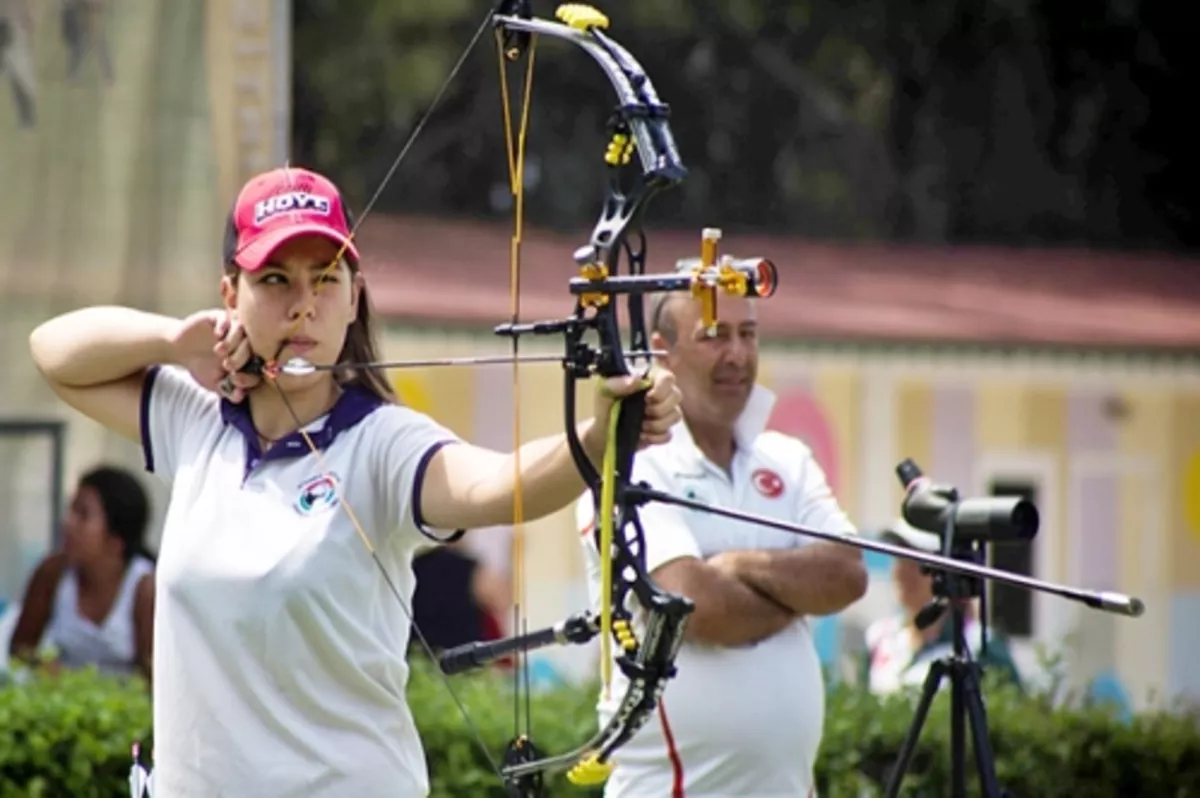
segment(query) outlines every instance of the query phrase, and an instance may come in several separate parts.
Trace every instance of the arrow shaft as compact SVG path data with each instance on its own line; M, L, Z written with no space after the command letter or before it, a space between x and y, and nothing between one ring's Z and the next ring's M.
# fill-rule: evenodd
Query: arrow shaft
M453 357L410 360L384 361L364 363L313 364L296 357L282 365L280 372L284 374L303 374L315 371L332 371L374 368L385 369L394 369L457 366L499 365L517 363L563 363L565 358L562 354L548 355L506 355ZM627 353L633 356L661 356L667 353L657 350Z

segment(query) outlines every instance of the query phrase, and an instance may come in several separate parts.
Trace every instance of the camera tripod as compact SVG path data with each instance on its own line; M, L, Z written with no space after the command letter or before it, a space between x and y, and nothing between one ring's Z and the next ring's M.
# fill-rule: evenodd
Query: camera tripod
M966 798L966 724L970 724L976 761L984 798L1002 798L1007 794L997 786L981 689L979 663L972 660L965 638L964 602L983 595L983 580L1011 585L1083 603L1090 608L1134 618L1145 612L1142 600L1113 591L1086 590L1047 582L1021 574L983 566L983 543L1029 542L1036 536L1039 523L1038 509L1025 498L1006 496L960 498L954 487L932 484L910 458L895 467L905 494L901 511L908 525L940 537L941 551L936 554L914 548L802 527L765 516L722 508L659 491L642 482L628 490L639 502L652 501L710 513L735 520L877 552L919 563L932 575L935 600L917 614L917 626L927 627L949 609L954 653L933 663L925 682L920 704L897 761L889 775L886 795L898 796L899 787L915 749L917 739L943 677L951 679L952 797ZM982 642L986 653L986 630ZM987 617L981 606L981 620Z
M920 699L896 762L890 772L886 792L887 798L896 798L930 708L944 678L950 679L951 789L952 798L966 798L966 727L969 723L976 768L983 798L1007 798L1009 792L1001 790L997 783L980 678L982 666L972 658L965 636L964 603L982 593L979 580L948 575L944 572L924 570L933 574L934 600L919 612L915 620L918 629L924 629L936 621L948 610L952 633L952 655L937 659L931 665L924 681ZM972 559L975 551L954 545L953 559ZM982 643L986 652L986 611L981 609Z

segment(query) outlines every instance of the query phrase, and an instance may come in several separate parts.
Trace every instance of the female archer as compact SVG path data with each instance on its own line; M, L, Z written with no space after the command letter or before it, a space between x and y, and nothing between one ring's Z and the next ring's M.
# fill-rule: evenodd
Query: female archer
M173 796L422 796L429 790L424 755L405 697L414 551L428 538L445 539L445 532L511 523L518 482L528 519L547 515L576 499L583 487L563 434L527 443L517 453L505 454L473 446L419 412L400 406L378 368L320 369L299 376L270 367L258 377L241 371L256 353L272 364L299 357L315 365L377 362L365 285L342 196L327 178L309 171L287 167L259 175L243 186L228 220L221 294L224 308L176 319L125 308L91 307L62 315L39 326L29 340L35 362L58 395L80 412L143 446L146 467L171 487L157 569L153 697L155 793ZM641 445L663 443L680 417L678 390L670 373L658 371L648 392ZM590 457L599 463L612 397L636 391L633 380L613 380L598 391L594 416L577 431Z

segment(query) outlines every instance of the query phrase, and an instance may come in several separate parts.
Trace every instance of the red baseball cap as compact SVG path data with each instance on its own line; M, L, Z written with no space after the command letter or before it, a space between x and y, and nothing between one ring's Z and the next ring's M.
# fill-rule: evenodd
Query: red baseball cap
M225 263L234 263L246 271L259 270L279 246L300 235L321 235L337 243L356 263L359 259L358 251L351 240L351 217L336 186L325 177L309 170L289 166L259 174L247 182L238 195L228 222L225 240Z

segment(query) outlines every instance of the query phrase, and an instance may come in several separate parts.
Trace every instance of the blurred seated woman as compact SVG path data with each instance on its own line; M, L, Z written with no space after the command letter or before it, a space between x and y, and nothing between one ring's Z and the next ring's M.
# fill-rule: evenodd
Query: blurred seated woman
M93 666L103 673L119 675L139 674L150 679L154 598L154 565L142 542L149 517L149 503L143 487L131 473L119 468L104 466L91 470L80 479L64 520L62 548L39 562L27 586L20 614L10 642L10 656L30 664L39 660L38 651L51 646L57 657L47 666L52 670Z

